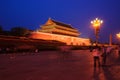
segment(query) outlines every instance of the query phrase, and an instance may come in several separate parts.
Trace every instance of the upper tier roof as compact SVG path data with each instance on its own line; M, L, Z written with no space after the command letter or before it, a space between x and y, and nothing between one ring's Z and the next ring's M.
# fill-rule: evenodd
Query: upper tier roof
M59 22L54 20L50 18L49 18L45 25L48 24L46 25L53 24L57 24L55 25L63 26L69 28L76 29L71 26L71 25L63 23L64 22Z

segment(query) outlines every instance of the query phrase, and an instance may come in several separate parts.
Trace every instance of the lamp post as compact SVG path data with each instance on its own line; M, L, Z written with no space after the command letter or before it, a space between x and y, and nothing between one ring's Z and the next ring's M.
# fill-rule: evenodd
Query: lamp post
M120 32L116 34L117 37L120 43Z
M100 27L103 22L103 21L97 18L95 20L91 21L91 23L95 31L96 43L96 45L98 45L98 41L99 35Z

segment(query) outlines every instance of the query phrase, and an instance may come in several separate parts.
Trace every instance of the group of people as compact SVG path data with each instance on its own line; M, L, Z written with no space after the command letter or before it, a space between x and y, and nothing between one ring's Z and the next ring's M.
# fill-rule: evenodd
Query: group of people
M93 50L92 51L93 58L94 62L94 66L95 68L98 64L98 67L102 66L106 66L106 63L107 57L111 52L112 48L111 47L107 47L103 46L101 47L95 46ZM102 64L101 62L100 58L101 60L102 58Z

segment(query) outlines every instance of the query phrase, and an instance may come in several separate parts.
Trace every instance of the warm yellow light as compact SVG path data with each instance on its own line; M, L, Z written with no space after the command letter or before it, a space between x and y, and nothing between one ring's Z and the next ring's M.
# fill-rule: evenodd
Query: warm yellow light
M119 39L120 37L120 32L117 34L116 35Z
M99 27L100 27L100 26L103 22L103 21L97 18L95 20L91 21L92 26L96 28Z

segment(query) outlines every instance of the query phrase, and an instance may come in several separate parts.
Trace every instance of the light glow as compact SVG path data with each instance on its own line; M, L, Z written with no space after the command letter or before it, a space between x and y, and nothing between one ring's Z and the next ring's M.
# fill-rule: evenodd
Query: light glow
M120 37L120 32L117 34L116 35L119 39Z

